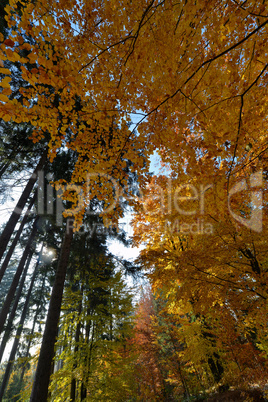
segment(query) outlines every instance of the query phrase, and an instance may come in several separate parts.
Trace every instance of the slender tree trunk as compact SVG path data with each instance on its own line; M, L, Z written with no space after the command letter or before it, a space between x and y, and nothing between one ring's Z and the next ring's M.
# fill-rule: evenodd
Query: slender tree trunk
M10 313L8 319L5 332L0 346L0 363L2 360L3 354L12 329L12 325L15 317L18 304L21 297L23 288L28 270L32 258L33 252L33 250L31 250L30 254L29 254L27 262L25 266L18 290Z
M0 402L1 402L3 397L6 386L7 386L11 371L13 363L18 347L20 339L21 334L23 329L24 322L26 318L28 310L29 303L32 291L36 277L38 269L38 265L37 263L32 277L32 278L30 286L28 290L27 295L21 317L18 326L10 355L9 359L1 386L0 391Z
M23 219L16 234L15 238L14 238L6 256L2 264L0 271L0 284L1 282L3 277L8 266L10 259L17 244L23 229L28 219L28 216L31 209L36 199L36 197L37 193L35 193L31 200Z
M37 230L37 222L38 218L37 217L34 223L32 231L27 244L24 251L19 264L11 285L5 300L4 304L0 313L0 334L3 330L3 329L5 322L7 316L18 285L24 266L28 256L31 251L31 249Z
M87 394L87 389L85 383L87 380L90 374L91 368L92 354L95 338L94 340L95 332L95 324L93 320L91 338L90 345L87 351L87 355L85 358L85 367L86 369L83 376L81 384L80 396L80 400L82 401L86 400Z
M89 339L91 327L92 322L91 320L87 320L86 322L85 331L85 338L88 342ZM91 309L89 308L87 308L87 316L90 317L91 315ZM88 298L87 300L89 300Z
M42 308L40 309L41 304L41 300L44 288L45 287L46 275L43 278L42 285L40 291L40 297L38 301L38 306L37 304L36 312L34 318L30 335L30 338L28 342L26 351L25 355L26 359L29 355L30 350L32 341L32 337L34 333L35 327L37 320L38 316L40 313L42 309ZM22 383L26 369L26 365L24 365L22 369L20 379L20 383Z
M58 325L59 320L65 279L73 233L72 229L67 222L67 226L64 239L62 246L57 268L56 274L51 296L48 312L41 348L33 386L31 395L30 402L47 402L49 381L51 372L51 367L54 354L54 348L56 340Z
M47 155L47 151L45 151L42 156L39 162L21 195L20 199L18 200L17 204L8 221L0 237L0 260L1 260L17 223L21 215L22 211L25 206L28 199L35 183L37 179L37 172L42 169L45 163Z
M208 359L208 363L212 374L215 382L217 384L219 383L223 375L224 370L222 365L220 361L220 355L219 357L218 353L214 352L212 357L209 357Z
M6 171L10 165L10 163L6 162L7 163L3 163L0 168L0 179L2 176Z
M87 390L84 385L84 382L82 382L81 387L81 392L80 394L81 398L81 402L86 400L87 394Z
M75 370L77 366L77 362L76 361L77 357L76 356L79 349L79 343L81 327L81 317L80 317L82 310L83 289L83 285L82 284L81 290L82 298L81 296L81 301L79 305L78 314L78 320L79 320L76 328L75 339L75 343L74 356L75 362L73 365L73 371ZM76 379L74 378L73 377L71 383L70 398L70 402L75 402L76 390Z

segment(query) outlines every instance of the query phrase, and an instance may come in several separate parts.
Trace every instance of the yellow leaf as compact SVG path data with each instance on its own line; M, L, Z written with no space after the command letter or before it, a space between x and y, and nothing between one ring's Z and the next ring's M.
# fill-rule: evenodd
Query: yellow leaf
M12 92L11 88L4 88L2 92L3 95L7 95L7 96L12 94Z
M0 101L4 102L8 102L9 100L7 96L2 94L0 94ZM8 121L7 119L6 121Z
M21 47L23 49L25 49L29 51L32 50L32 46L28 43L24 43Z
M1 81L0 86L4 88L10 88L9 81L10 83L11 79L10 77L6 77Z
M0 68L0 72L1 74L10 75L11 73L9 69L5 68ZM1 66L1 61L0 64Z
M6 113L3 117L3 120L7 122L11 120L11 116L7 114ZM1 98L1 94L0 96Z

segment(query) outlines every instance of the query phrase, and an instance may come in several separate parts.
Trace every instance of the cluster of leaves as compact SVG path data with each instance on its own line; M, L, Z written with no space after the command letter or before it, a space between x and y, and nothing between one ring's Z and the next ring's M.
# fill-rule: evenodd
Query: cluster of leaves
M189 399L190 395L215 383L233 385L264 381L267 374L267 245L265 241L267 217L267 97L268 52L267 47L268 8L264 1L202 0L175 1L171 0L132 1L72 0L28 1L11 0L6 8L9 38L0 37L1 79L0 116L4 121L22 125L32 123L31 136L34 143L46 143L51 163L64 148L75 155L75 162L69 179L59 177L56 184L74 206L66 215L74 215L77 228L82 222L84 213L94 198L102 201L105 223L115 221L123 214L118 201L126 192L130 170L140 176L142 198L132 201L135 208L134 237L135 244L144 246L139 259L140 265L147 270L155 294L161 300L155 319L152 310L136 332L141 351L137 364L144 376L137 375L141 399L177 398L182 393ZM156 149L170 172L170 176L151 177L148 173L149 157ZM141 117L137 124L138 130L130 130L129 121L134 113ZM96 381L101 381L101 369L109 379L110 371L95 365ZM76 317L76 326L88 325L82 311ZM97 356L101 363L106 345L103 339ZM24 82L11 83L16 69ZM156 376L145 375L145 367L148 362ZM76 306L90 296L86 287ZM76 346L72 344L68 350L68 357ZM70 381L71 364L66 378Z
M193 306L188 313L181 314L184 309L181 302L171 303L164 292L158 293L157 297L153 296L152 291L148 289L140 300L136 318L135 333L134 341L137 346L137 354L134 361L135 369L135 380L139 385L135 400L146 400L150 401L161 400L181 401L186 400L207 400L208 395L218 389L225 390L231 387L241 389L250 389L253 384L257 384L262 388L266 384L267 374L267 352L263 353L263 349L258 332L253 323L247 326L236 317L234 311L230 311L227 306L214 305L209 314L203 315L195 314ZM177 304L181 307L179 312Z

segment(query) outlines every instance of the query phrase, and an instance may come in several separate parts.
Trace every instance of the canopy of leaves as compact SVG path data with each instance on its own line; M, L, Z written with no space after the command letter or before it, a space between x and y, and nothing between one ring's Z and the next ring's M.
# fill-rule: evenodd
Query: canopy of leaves
M75 216L78 228L86 210L95 198L103 203L105 223L115 221L123 214L118 200L132 192L127 188L130 172L138 173L141 186L139 199L131 201L135 208L134 227L134 244L144 246L139 259L140 265L147 270L155 294L160 300L155 320L147 314L146 323L150 327L145 339L137 329L137 338L141 344L154 342L157 346L146 353L141 345L141 364L148 359L158 376L145 378L141 388L146 398L165 398L165 381L173 386L173 394L182 392L188 397L198 387L193 379L195 370L202 388L207 388L214 383L233 385L264 381L267 374L267 245L265 240L267 233L267 88L268 52L267 44L268 6L265 1L207 0L174 1L170 0L122 1L76 0L25 1L11 0L6 9L9 38L0 35L1 80L0 117L5 121L32 125L31 139L36 143L43 141L48 145L48 155L51 163L64 148L75 155L71 178L58 178L56 185L64 190L64 197L74 205L66 214ZM155 177L148 176L149 156L158 151L169 174ZM15 67L25 84L12 85L12 73ZM164 355L172 368L168 374L166 365L160 363ZM133 114L139 119L134 129L130 130ZM167 326L168 339L162 335ZM150 394L155 377L154 394Z

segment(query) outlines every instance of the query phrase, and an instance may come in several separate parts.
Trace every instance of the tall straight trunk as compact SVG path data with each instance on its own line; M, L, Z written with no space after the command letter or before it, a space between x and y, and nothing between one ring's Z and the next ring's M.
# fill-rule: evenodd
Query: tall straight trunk
M42 156L32 175L24 189L22 194L16 205L0 237L0 260L1 260L17 223L21 215L22 211L26 204L32 190L37 179L37 172L41 170L44 166L47 156L47 151L45 151Z
M4 163L3 163L0 168L0 180L2 176L6 171L10 165L10 163L8 162Z
M87 394L87 390L84 384L84 382L82 382L81 385L81 390L80 394L81 402L86 400Z
M3 330L4 324L10 309L11 304L15 294L20 278L22 274L25 263L29 254L30 253L37 230L37 222L38 218L36 218L33 227L31 234L29 238L26 246L15 274L11 285L7 295L3 306L0 313L0 334Z
M75 343L74 356L75 362L73 365L73 373L77 366L77 362L76 361L77 357L76 356L79 349L79 343L81 327L81 316L82 308L83 290L83 286L82 284L81 290L82 298L81 296L81 301L79 305L78 314L78 320L79 320L76 328L75 339ZM76 392L76 379L74 378L73 377L71 383L70 398L70 402L75 402Z
M73 234L72 227L69 227L67 220L67 225L63 242L57 268L49 306L47 318L41 348L36 371L35 378L30 399L30 402L47 402L49 380L50 378L52 362L54 354L54 348L56 340L62 300L64 285L72 240Z
M7 386L11 371L13 363L18 347L25 320L27 315L29 303L32 291L36 277L38 269L38 264L37 264L34 271L29 289L28 290L21 317L18 326L13 344L11 352L9 358L8 364L7 364L3 380L1 385L0 392L0 402L1 402L3 397L6 386Z
M5 331L0 347L0 363L2 360L3 354L12 329L12 325L15 317L17 308L19 301L21 298L23 288L28 270L32 258L33 252L33 250L31 250L30 255L29 253L28 259L23 272L18 290L16 295L15 300L12 306L12 309L9 315L8 320Z
M29 205L17 232L8 251L0 269L0 284L7 268L12 255L15 248L17 244L23 229L28 219L28 216L33 205L36 199L37 193L35 193L31 200Z
M32 338L34 333L36 323L39 315L42 309L43 308L40 309L43 291L45 286L46 276L47 275L44 275L40 291L40 295L34 318L32 325L32 327L26 350L25 357L26 359L29 355L29 354L32 342ZM22 369L20 379L20 384L22 383L26 369L26 364L25 364Z
M92 329L90 345L87 350L87 354L85 357L85 371L83 374L82 380L81 384L80 397L81 402L87 399L87 389L86 384L91 370L92 354L93 348L95 341L95 325L94 320L92 324Z

